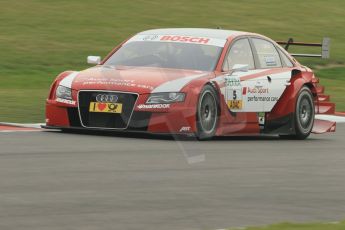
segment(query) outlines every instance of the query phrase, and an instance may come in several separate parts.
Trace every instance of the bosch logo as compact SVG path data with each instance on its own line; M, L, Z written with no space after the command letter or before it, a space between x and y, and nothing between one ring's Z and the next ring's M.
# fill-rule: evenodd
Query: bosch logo
M116 103L118 101L118 97L117 95L103 94L99 94L96 96L96 100L97 102L110 103Z

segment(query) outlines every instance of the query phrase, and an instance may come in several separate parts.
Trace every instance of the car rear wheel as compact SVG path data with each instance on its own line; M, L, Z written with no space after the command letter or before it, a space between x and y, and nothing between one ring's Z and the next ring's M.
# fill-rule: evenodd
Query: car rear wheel
M218 122L218 98L215 90L212 86L208 85L206 85L201 92L199 97L197 111L197 136L199 140L203 140L212 138L215 135Z
M308 87L303 87L300 91L297 99L295 113L294 118L295 134L293 135L285 136L281 136L286 138L302 140L307 138L310 134L312 130L314 122L315 112L313 97L311 91Z

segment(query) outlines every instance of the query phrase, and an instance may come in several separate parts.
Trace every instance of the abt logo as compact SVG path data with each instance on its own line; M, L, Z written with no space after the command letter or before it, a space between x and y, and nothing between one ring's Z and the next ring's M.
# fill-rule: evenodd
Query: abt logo
M184 126L186 127L181 127L180 132L188 132L192 129L191 128L190 126Z

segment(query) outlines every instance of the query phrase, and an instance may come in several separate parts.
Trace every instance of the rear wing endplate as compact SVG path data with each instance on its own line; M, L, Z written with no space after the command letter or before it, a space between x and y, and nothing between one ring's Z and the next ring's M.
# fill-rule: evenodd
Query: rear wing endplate
M291 38L289 38L287 42L279 41L276 42L280 45L285 45L285 50L289 50L288 49L290 45L297 46L319 47L321 47L321 54L291 54L292 56L299 57L322 57L320 58L326 59L330 57L330 38L326 37L324 37L322 43L312 43L294 42L295 41Z

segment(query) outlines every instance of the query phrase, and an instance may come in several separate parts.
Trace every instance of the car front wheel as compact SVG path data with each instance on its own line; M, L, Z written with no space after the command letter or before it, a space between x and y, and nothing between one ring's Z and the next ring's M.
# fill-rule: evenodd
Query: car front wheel
M197 108L197 135L198 139L203 140L212 138L215 135L218 122L218 98L215 90L212 86L208 85L206 85L201 92L199 98Z

